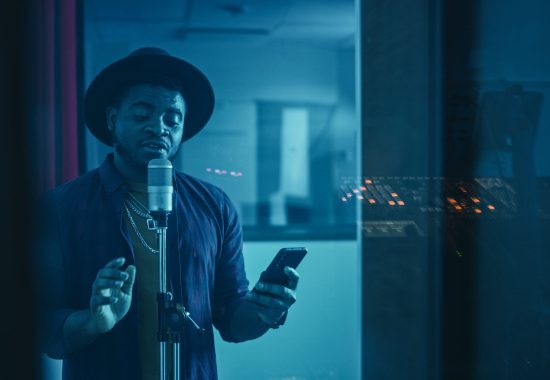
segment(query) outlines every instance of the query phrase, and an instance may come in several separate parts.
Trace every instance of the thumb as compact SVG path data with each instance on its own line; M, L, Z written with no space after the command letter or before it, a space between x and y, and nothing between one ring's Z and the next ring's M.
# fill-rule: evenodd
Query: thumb
M136 267L133 265L128 265L128 266L125 271L128 275L128 279L124 281L124 283L121 289L123 292L128 294L129 295L133 294L132 293L133 283L134 285L136 274Z

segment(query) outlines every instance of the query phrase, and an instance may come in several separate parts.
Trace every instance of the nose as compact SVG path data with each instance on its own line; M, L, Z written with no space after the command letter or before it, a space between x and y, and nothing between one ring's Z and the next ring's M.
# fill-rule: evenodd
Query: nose
M168 127L165 123L162 117L161 117L153 121L148 125L147 130L149 131L156 136L164 136L168 135Z

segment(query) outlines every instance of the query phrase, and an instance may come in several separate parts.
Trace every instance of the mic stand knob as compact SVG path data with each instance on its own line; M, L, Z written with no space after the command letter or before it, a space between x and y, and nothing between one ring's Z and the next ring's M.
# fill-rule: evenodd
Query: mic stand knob
M158 338L160 342L177 343L182 343L185 326L185 322L188 320L200 335L205 334L205 329L200 327L191 317L189 312L180 304L174 303L172 294L169 291L164 293L160 292L157 294L159 322Z
M185 315L186 320L190 322L200 335L204 334L206 330L198 325L192 318L190 314L191 313L187 311L184 306L180 304L176 304L176 306L177 310Z

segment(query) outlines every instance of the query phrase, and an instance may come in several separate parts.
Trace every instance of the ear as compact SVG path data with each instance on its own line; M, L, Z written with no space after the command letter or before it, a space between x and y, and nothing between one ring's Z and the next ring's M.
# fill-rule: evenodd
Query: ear
M117 110L116 108L112 106L108 106L105 111L107 126L110 132L113 132L116 124Z

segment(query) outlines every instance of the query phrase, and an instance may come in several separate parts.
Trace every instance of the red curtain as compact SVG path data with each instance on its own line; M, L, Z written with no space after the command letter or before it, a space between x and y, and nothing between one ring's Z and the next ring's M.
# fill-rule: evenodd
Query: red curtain
M35 2L36 6L34 16L36 20L35 63L35 87L33 93L36 98L35 129L37 136L37 144L34 156L36 171L34 180L37 194L76 177L79 173L79 99L81 95L79 76L81 63L79 50L81 19L79 15L78 0L44 0Z
M20 0L0 2L0 126L2 133L0 140L0 171L2 178L0 193L5 218L0 221L0 235L3 251L0 269L0 288L4 289L3 302L11 310L0 313L0 336L2 340L0 351L0 378L5 379L29 379L40 378L40 358L37 347L38 321L35 281L34 240L38 219L36 199L43 191L78 175L78 161L79 120L78 116L80 64L78 43L80 36L79 0Z

